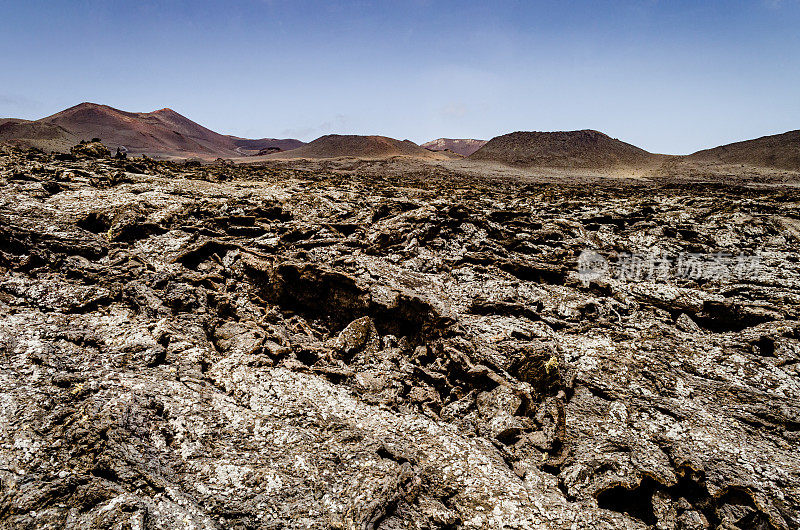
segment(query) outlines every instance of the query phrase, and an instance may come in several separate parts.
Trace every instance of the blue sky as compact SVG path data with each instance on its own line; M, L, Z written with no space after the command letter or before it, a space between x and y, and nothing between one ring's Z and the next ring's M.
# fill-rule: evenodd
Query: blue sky
M499 2L430 0L325 2L276 0L211 2L130 0L126 2L83 0L57 2L0 0L0 115L36 119L86 100L127 110L146 111L169 107L219 132L249 137L297 137L306 141L327 133L380 134L420 142L439 137L487 138L517 130L565 130L593 128L656 152L681 154L724 143L800 128L800 0L704 1L513 1Z

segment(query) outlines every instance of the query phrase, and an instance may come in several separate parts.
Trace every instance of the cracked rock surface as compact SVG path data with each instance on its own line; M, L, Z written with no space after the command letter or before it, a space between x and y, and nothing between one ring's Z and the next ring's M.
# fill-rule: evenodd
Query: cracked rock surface
M800 526L800 259L800 193L792 188L625 182L572 185L459 175L435 168L398 176L293 169L287 166L193 166L147 160L89 159L7 150L0 157L0 528L339 528L343 529L528 528L796 528ZM742 274L662 277L608 274L589 279L577 275L579 255L591 248L619 269L627 255L759 255L757 266Z

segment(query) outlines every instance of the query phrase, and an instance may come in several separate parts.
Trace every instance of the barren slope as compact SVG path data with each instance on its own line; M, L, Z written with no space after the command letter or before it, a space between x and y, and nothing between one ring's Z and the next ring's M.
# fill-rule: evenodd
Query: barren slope
M800 170L800 129L781 134L766 136L751 140L733 143L705 150L701 150L686 157L687 160L713 162L728 164L745 164L760 167L769 167L793 170Z
M58 125L86 140L97 136L111 149L124 145L132 153L163 153L178 154L183 153L204 155L237 156L233 139L205 128L172 110L167 108L148 113L138 113L122 111L108 106L89 103L83 103L40 120L38 122Z
M307 144L297 139L282 139L272 138L250 139L242 138L234 136L228 136L233 142L239 152L245 154L256 154L262 150L276 148L285 151L292 150Z
M422 158L433 158L435 154L408 140L402 141L382 136L338 135L333 134L321 137L303 146L286 153L280 153L270 156L274 158L331 158L346 157L369 158L383 158L395 156L408 156Z
M0 144L12 144L24 147L33 147L47 151L67 151L79 141L78 137L58 125L12 118L0 119Z
M132 154L164 155L189 157L198 156L206 158L221 157L229 158L255 154L265 148L293 149L304 144L298 140L268 138L250 139L220 134L200 125L176 112L167 108L147 113L127 112L105 105L82 103L73 107L34 122L12 119L0 119L0 126L23 122L30 124L27 128L10 128L0 138L0 142L34 146L50 150L64 151L82 139L100 138L111 150L123 145ZM64 131L68 132L59 143L51 139ZM46 137L48 144L38 137ZM38 142L29 141L33 136Z
M522 166L599 168L626 165L633 166L650 163L658 159L658 156L594 130L582 130L562 132L515 132L493 138L469 157L474 160L487 160Z
M438 151L449 150L463 156L469 156L488 142L486 140L468 139L460 139L440 138L421 144L421 147L434 151Z
M7 125L5 124L12 123L22 123L30 121L28 120L17 118L0 118L0 126Z

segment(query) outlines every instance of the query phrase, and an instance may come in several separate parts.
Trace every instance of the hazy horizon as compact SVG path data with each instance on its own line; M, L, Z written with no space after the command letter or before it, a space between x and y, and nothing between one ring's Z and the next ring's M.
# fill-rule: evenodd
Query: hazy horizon
M322 2L236 1L221 6L211 2L50 2L46 7L1 1L0 42L7 52L0 59L4 80L0 93L0 117L38 119L87 100L138 113L168 107L215 131L244 137L288 137L308 141L325 134L378 134L420 143L441 137L486 139L513 131L595 129L653 152L683 154L714 146L800 128L800 53L800 2L796 0L704 3L643 1L635 2L503 2L499 3L414 1L390 7L371 2L320 3Z

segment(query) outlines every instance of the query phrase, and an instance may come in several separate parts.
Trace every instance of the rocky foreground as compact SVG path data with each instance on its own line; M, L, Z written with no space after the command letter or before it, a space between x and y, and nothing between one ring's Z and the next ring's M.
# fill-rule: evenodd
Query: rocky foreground
M677 184L556 185L459 176L440 171L385 177L268 167L190 166L141 160L84 160L7 150L0 158L0 528L593 528L797 528L800 524L800 262L800 193L789 189ZM696 267L682 275L669 261L659 273L632 267L632 256L691 257ZM588 248L611 261L607 269L578 269L578 258ZM719 262L720 252L748 260Z

